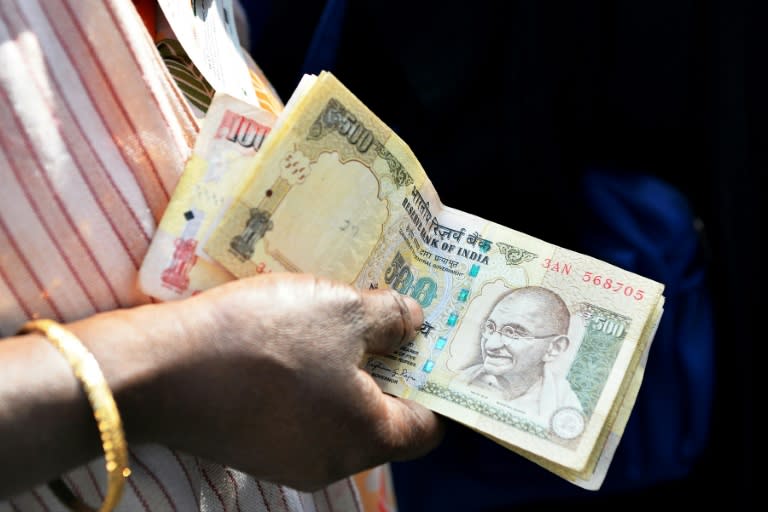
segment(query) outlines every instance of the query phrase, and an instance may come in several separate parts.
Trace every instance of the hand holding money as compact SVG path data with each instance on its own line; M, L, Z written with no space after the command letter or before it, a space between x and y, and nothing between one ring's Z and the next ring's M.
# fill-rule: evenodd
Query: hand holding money
M189 335L182 347L186 362L181 370L163 376L162 381L178 392L159 394L157 417L168 419L167 425L186 425L186 429L174 429L163 441L174 447L227 464L255 476L303 490L315 490L348 475L393 459L416 457L432 449L441 438L437 416L419 404L384 395L370 376L360 368L364 352L386 354L412 339L423 317L417 302L386 290L367 291L301 274L271 275L230 282L186 300L161 305L178 311L182 332Z
M663 308L662 284L443 205L410 148L328 72L317 78L308 78L294 95L236 190L230 191L231 205L219 218L204 245L204 253L237 278L273 271L308 272L355 285L359 289L391 288L420 302L426 319L416 340L386 355L369 354L364 367L386 392L418 402L474 429L584 488L600 487L642 381L645 359Z

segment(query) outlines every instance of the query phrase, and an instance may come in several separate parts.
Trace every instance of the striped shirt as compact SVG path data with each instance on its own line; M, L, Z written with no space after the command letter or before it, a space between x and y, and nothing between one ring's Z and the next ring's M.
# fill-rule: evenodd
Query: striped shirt
M0 0L0 221L0 335L12 335L26 319L40 317L71 321L99 312L150 302L136 287L137 271L199 130L197 121L170 75L131 0ZM241 472L157 445L131 446L131 475L118 511L366 511L365 486L377 492L391 483L386 466L340 481L316 493L306 493L255 479ZM97 459L62 476L76 496L95 507L102 500L107 486L103 459ZM45 485L0 503L0 512L65 510ZM380 500L374 507L389 511L391 504Z

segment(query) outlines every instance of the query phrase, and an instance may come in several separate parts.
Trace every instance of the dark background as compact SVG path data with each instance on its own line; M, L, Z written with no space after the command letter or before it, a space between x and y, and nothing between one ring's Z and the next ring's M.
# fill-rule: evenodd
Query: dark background
M753 367L757 296L762 290L764 261L756 247L761 228L761 171L765 169L766 99L766 6L761 2L699 1L470 2L463 3L400 1L244 2L250 13L252 54L285 101L303 73L329 69L413 148L444 203L574 250L583 249L584 208L575 191L586 168L605 168L627 173L646 173L660 178L684 194L701 230L701 248L713 305L714 334L712 410L707 443L686 464L684 475L648 471L629 486L607 480L607 488L596 493L567 490L553 481L550 491L516 499L514 472L499 468L500 493L509 492L509 504L477 510L542 510L550 507L651 505L680 497L686 505L702 505L719 495L731 503L751 503L753 439ZM459 427L450 426L446 442L431 459L438 461L463 443L482 443ZM518 190L545 191L537 194L518 194L502 186L485 186L513 179ZM523 467L535 473L540 469L526 460ZM629 420L664 422L665 418L635 418ZM401 500L402 511L409 512L407 496ZM478 185L467 188L468 174Z

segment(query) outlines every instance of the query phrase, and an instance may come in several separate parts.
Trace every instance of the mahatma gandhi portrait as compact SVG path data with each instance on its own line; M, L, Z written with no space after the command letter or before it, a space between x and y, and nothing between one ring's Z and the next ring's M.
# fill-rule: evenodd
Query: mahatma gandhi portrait
M528 286L505 291L496 300L481 324L479 335L481 362L463 370L453 381L474 388L486 395L503 401L508 405L524 412L533 419L548 424L553 414L561 408L572 408L582 412L581 403L564 376L554 374L548 366L566 351L570 343L568 332L571 317L568 307L558 294L546 288L535 286Z

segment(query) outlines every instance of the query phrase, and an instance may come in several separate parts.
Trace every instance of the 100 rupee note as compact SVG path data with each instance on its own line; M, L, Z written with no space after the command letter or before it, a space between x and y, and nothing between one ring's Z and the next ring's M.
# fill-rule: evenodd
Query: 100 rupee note
M299 97L267 140L232 203L206 243L205 252L239 278L270 270L310 272L366 288L390 287L417 300L425 310L425 321L417 339L387 356L370 356L364 366L386 392L413 400L474 429L584 488L597 488L602 481L642 380L643 361L663 307L662 285L622 269L443 205L409 147L329 73L323 73Z
M202 250L203 245L233 199L232 195L253 165L256 154L276 120L272 113L219 92L215 97L207 113L192 154L176 187L144 259L139 274L139 285L143 292L160 300L171 300L185 297L233 279L233 275L205 254Z

